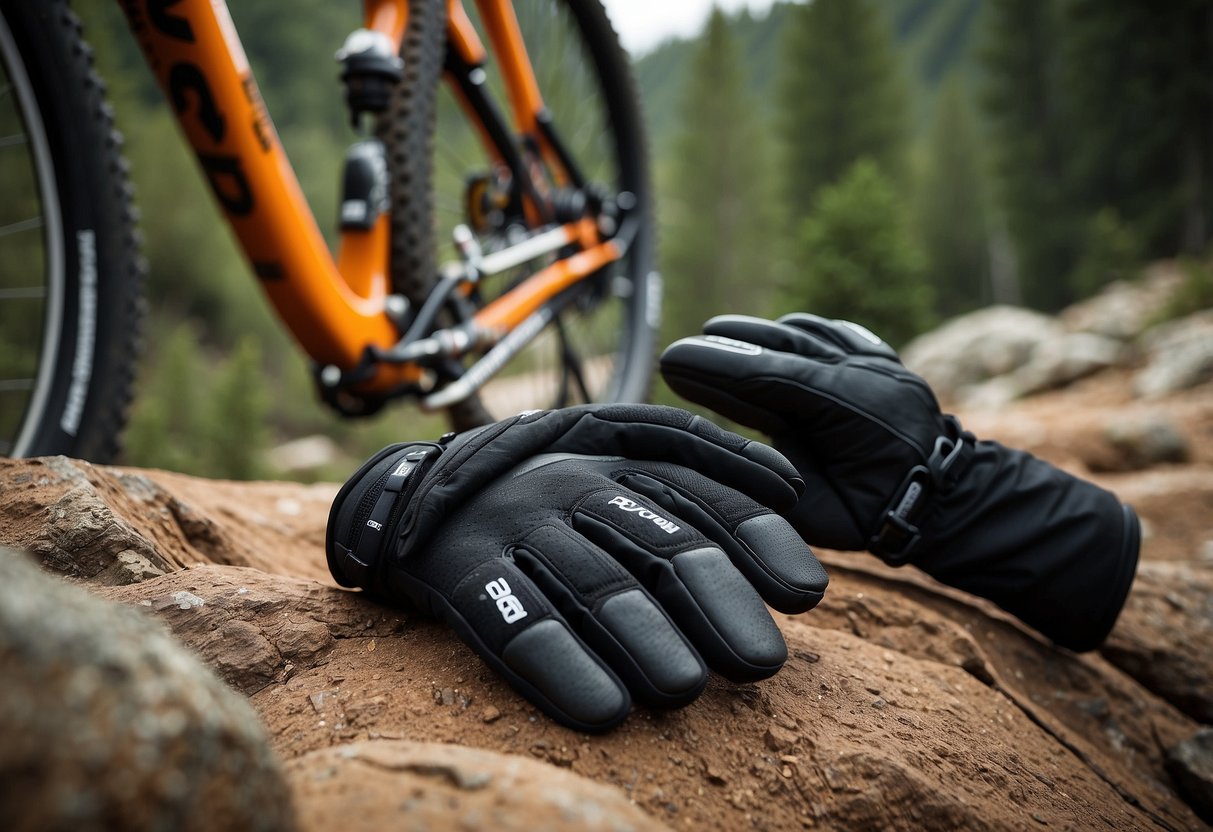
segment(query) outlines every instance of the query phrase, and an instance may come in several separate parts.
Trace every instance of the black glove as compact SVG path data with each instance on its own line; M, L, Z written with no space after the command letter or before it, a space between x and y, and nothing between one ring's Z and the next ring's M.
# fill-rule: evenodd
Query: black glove
M1133 579L1141 536L1136 515L1107 491L1069 475L1028 454L974 438L951 415L943 415L929 385L902 365L893 349L861 326L795 313L774 322L742 316L715 317L705 325L705 335L676 341L661 357L661 371L672 390L731 419L766 432L805 478L806 491L789 518L808 543L838 549L869 550L896 566L910 561L941 581L993 601L1059 644L1079 651L1096 648L1111 630Z
M631 694L650 704L674 708L695 699L706 683L706 665L733 681L770 677L786 661L786 646L761 598L787 613L816 606L827 584L826 573L786 520L771 511L792 508L804 483L780 454L678 409L638 405L595 405L520 415L457 437L447 444L409 443L388 447L370 459L342 488L330 512L326 545L330 570L341 586L361 587L391 599L405 597L442 618L499 673L548 714L579 730L606 730L627 716Z

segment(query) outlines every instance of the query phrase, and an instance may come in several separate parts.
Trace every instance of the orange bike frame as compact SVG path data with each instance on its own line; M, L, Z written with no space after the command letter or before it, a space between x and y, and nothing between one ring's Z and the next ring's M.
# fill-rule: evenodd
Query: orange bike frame
M121 0L128 22L169 102L227 220L275 309L304 349L319 363L349 369L359 364L368 346L391 347L401 335L384 310L388 290L388 218L384 215L373 229L343 232L337 261L331 256L276 133L223 0ZM566 225L568 240L582 248L578 254L549 266L480 311L473 325L499 338L558 293L619 256L616 245L600 241L591 221ZM480 13L504 76L517 131L537 136L536 119L543 105L511 4L502 0L477 0ZM407 27L407 0L363 0L365 25L400 43ZM450 38L455 47L483 59L484 50L458 0L450 0ZM421 378L416 366L381 365L368 387L382 389Z

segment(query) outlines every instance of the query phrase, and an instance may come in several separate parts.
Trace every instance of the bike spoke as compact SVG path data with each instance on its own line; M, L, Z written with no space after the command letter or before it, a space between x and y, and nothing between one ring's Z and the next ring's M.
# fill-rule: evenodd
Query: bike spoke
M640 151L625 118L620 126L611 119L613 102L621 100L619 73L586 42L596 24L575 9L577 4L547 0L515 0L514 5L535 79L553 120L554 142L562 146L561 155L520 140L500 66L490 43L484 85L475 92L501 113L486 130L508 143L509 154L486 144L474 113L459 105L456 74L449 95L440 101L438 129L432 147L434 189L426 206L436 211L440 246L447 243L453 222L467 222L484 257L492 258L477 289L478 299L488 303L508 292L565 253L556 249L523 263L518 260L535 249L534 241L550 229L519 209L518 192L543 200L570 185L560 157L565 149L579 179L602 186L610 192L643 190L636 168L627 163ZM630 278L638 260L629 253L604 273L585 280L583 301L564 308L540 335L520 352L485 393L490 412L498 412L596 401L607 395L638 397L632 347L638 301ZM500 213L467 204L471 185L489 188L495 202L504 195L509 201ZM498 155L511 156L511 173L499 171ZM474 26L483 25L475 8L469 8Z
M0 238L22 232L42 228L43 222L43 218L39 216L2 226L0 226Z
M12 89L12 85L10 83L6 83L2 86L0 86L0 100L7 98L11 93Z
M33 389L34 379L0 379L0 393L23 392L27 392Z
M452 197L447 196L435 195L434 202L436 209L445 213L459 215L461 219L464 211L464 204Z
M562 317L557 317L554 323L560 339L563 364L566 371L566 376L571 376L581 393L584 403L593 401L584 377L583 363L581 358L574 349L568 337ZM567 381L562 378L561 393L561 405L567 404Z
M0 148L3 148L15 146L22 146L26 144L26 133L19 133L0 137Z
M470 164L467 155L456 150L454 146L454 142L443 142L436 145L438 152L442 154L446 162L450 163L458 170L473 170L480 166L483 166L483 162L478 160L476 164Z

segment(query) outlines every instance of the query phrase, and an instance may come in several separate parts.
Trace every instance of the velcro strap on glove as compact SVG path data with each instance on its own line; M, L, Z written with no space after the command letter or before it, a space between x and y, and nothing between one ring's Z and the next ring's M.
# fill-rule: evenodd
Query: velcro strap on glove
M442 453L442 446L432 443L407 443L389 446L368 460L340 491L333 504L328 524L326 550L331 573L341 586L370 588L374 582L383 551L395 540L395 533L408 503L426 471Z
M899 566L911 561L924 536L920 524L937 496L948 492L966 468L973 449L974 437L961 429L955 417L945 416L951 436L939 436L925 465L916 465L907 473L881 516L877 529L869 541L868 549L890 565Z

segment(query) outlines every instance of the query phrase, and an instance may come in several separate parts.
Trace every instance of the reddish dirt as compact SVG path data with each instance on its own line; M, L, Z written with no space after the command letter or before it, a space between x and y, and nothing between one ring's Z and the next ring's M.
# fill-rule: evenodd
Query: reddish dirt
M1143 558L1152 560L1199 561L1213 564L1213 384L1148 403L1132 398L1129 371L1109 371L1054 392L1028 399L998 411L960 412L963 423L980 437L994 439L1031 452L1081 476L1094 480L1134 506L1144 522ZM1107 427L1159 414L1173 422L1188 442L1190 457L1188 463L1168 463L1138 471L1103 473L1106 469L1121 467L1123 452L1110 443L1106 435Z
M0 462L0 542L31 548L51 567L59 565L53 508L73 489L93 490L103 526L122 529L111 549L149 540L168 574L129 584L98 551L93 576L75 575L103 596L149 609L254 704L288 769L304 814L345 819L350 829L378 829L408 808L402 794L430 795L465 823L475 798L444 775L438 784L414 777L427 764L375 764L375 777L351 779L339 750L354 743L439 742L525 757L613 788L656 823L679 829L875 829L1198 828L1201 822L1178 796L1163 766L1164 751L1198 729L1191 715L1212 702L1213 619L1204 601L1213 587L1208 551L1213 529L1213 386L1145 405L1130 400L1124 375L1113 373L995 412L960 414L977 434L1026 448L1081 474L1110 452L1102 426L1139 410L1164 411L1182 428L1193 450L1190 462L1094 477L1136 505L1147 524L1143 573L1106 653L1078 656L1053 648L996 609L931 581L913 568L891 570L867 555L822 552L832 582L824 604L805 616L779 618L792 656L780 675L756 685L730 685L714 679L701 699L679 712L638 709L620 729L601 737L577 734L548 720L510 690L445 628L406 609L390 608L333 587L323 563L323 531L334 486L216 483L154 471L137 472L64 462ZM203 606L182 609L170 599L182 590L199 597ZM406 751L377 749L397 761Z

